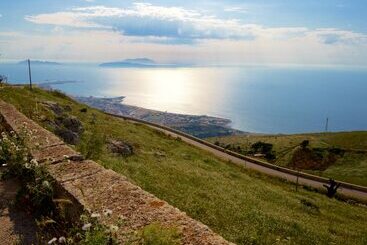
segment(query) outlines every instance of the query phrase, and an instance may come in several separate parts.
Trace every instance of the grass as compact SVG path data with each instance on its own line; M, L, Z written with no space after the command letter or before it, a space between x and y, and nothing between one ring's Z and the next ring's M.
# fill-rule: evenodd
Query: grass
M180 233L173 227L164 227L158 223L152 223L141 230L138 235L140 241L139 245L141 243L145 245L179 245L180 243Z
M38 102L48 100L71 106L72 110L70 114L77 116L83 123L86 133L95 127L90 123L92 118L96 117L97 127L104 133L106 138L122 139L134 146L134 155L127 157L118 157L111 154L104 147L101 153L95 160L102 165L126 176L133 182L162 199L177 207L195 219L199 220L230 241L240 244L269 244L278 243L301 244L367 244L367 208L361 205L342 202L302 188L297 192L292 184L254 172L221 160L206 152L186 144L179 140L167 136L146 126L116 119L88 107L87 114L79 111L85 107L62 95L37 89L32 92L22 88L6 87L0 90L0 98L15 105L18 109L43 125L45 118L53 118L52 114Z
M260 141L273 144L273 149L275 150L277 157L275 164L282 166L287 166L292 157L293 149L297 146L304 140L309 140L311 148L328 148L333 147L356 150L367 150L367 131L355 131L351 132L323 133L298 134L290 135L254 135L234 136L210 138L209 141L213 143L217 141L226 145L228 144L241 147L248 150L253 143ZM338 158L338 160L324 171L314 171L308 170L307 172L329 178L333 178L342 181L344 181L360 185L367 186L367 153L359 153L351 151L347 151L343 157Z

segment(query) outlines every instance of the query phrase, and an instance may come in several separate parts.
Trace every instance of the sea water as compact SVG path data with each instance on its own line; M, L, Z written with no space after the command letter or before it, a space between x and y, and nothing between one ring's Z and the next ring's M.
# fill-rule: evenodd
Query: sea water
M284 67L262 66L161 68L103 68L96 65L74 64L66 65L32 65L32 76L35 83L50 83L53 88L61 90L71 95L112 97L119 96L125 96L124 103L157 110L177 113L215 116L231 119L233 128L251 132L270 133L295 133L324 131L327 117L329 121L328 130L334 131L367 130L367 70L352 68L282 66ZM28 83L27 65L11 64L0 64L0 73L8 76L11 83Z

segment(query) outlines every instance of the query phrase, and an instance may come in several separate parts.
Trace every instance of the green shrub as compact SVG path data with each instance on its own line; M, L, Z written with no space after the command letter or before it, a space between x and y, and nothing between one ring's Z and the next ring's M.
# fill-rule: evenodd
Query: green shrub
M71 100L69 96L66 95L66 94L59 90L53 89L55 90L51 90L50 92L52 95L62 99L69 100L69 101Z
M310 140L303 140L300 145L303 149L307 148L308 147L310 142L308 141Z
M86 157L84 158L97 160L103 152L105 144L105 137L102 132L95 127L90 131L84 132L81 138L81 141L78 146L78 150Z

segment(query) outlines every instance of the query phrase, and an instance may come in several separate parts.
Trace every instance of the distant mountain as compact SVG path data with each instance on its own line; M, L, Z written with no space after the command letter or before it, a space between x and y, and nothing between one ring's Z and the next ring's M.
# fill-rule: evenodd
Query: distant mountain
M157 63L153 60L146 58L137 58L133 59L127 59L123 61L130 63L143 64L155 64Z
M138 58L134 59L126 59L122 61L110 62L100 64L101 67L150 67L159 66L155 61L147 58Z
M111 62L103 63L98 66L102 67L121 68L128 68L132 67L137 68L154 68L152 67L160 68L164 68L185 67L190 67L193 65L185 64L167 64L157 63L153 60L146 58L136 58L134 59L126 59L122 61Z
M34 65L61 65L61 63L55 62L44 61L36 60L31 60L31 64ZM28 64L28 61L26 60L22 61L21 61L17 64Z

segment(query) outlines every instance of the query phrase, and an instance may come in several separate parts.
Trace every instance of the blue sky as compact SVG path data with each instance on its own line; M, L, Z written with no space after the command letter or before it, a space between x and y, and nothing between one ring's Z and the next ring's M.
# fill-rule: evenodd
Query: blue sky
M5 60L30 58L69 61L90 61L94 62L139 57L149 57L161 62L212 64L290 64L367 66L367 2L360 0L309 0L305 1L285 0L264 0L180 1L157 0L143 1L98 0L1 0L0 5L0 52Z

